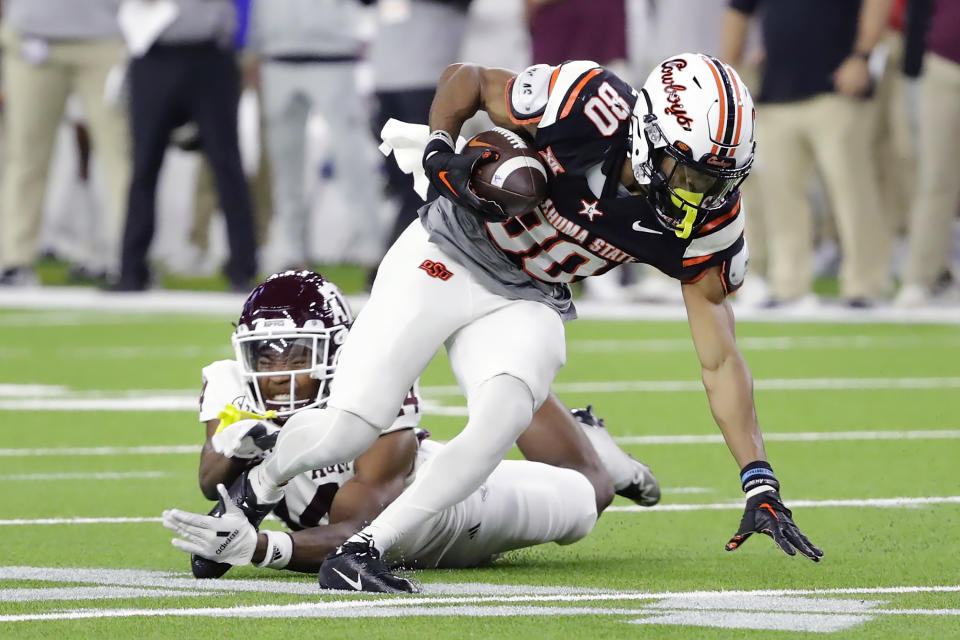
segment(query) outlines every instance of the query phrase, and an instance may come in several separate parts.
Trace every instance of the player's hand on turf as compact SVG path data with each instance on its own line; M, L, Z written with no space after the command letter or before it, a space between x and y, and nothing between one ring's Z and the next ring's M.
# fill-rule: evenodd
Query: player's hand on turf
M811 543L792 520L792 513L783 503L777 490L769 490L753 495L747 499L745 511L741 521L739 529L726 545L725 550L730 551L737 549L754 533L763 533L770 536L785 553L792 556L798 552L818 563L823 555L823 551Z
M464 149L463 153L456 153L448 135L435 132L424 151L423 166L430 183L440 195L467 209L485 220L493 222L502 222L508 217L499 203L478 196L471 187L470 180L477 165L496 160L500 156L496 150L479 147Z
M173 509L164 511L162 515L162 525L181 537L170 540L173 546L189 554L194 554L213 561L228 563L235 566L242 566L250 563L257 545L258 535L256 528L251 525L243 513L230 498L222 482L216 487L227 509L220 517L199 514Z
M216 432L211 439L211 444L216 452L226 457L233 458L253 459L264 455L275 446L280 428L269 421L253 419L243 419L231 424L221 431Z

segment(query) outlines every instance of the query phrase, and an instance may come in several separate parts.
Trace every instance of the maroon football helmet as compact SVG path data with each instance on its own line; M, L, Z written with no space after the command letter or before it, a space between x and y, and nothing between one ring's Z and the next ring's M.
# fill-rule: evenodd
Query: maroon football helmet
M343 344L354 318L343 294L337 286L315 272L304 270L277 273L255 288L244 304L232 341L244 380L248 383L259 412L276 411L279 418L285 418L297 411L307 408L321 406L329 393L329 383L335 371L338 348ZM311 383L309 393L304 393L304 373L319 383L315 394ZM297 384L298 375L302 383Z

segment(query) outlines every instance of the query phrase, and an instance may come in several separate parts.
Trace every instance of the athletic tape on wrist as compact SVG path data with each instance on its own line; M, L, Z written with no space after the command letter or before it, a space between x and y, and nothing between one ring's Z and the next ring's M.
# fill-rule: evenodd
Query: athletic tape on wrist
M756 495L766 492L776 491L777 489L770 485L760 485L746 492L746 498L748 499Z
M769 463L765 461L758 460L750 463L741 470L741 476L742 490L746 493L755 488L762 486L770 486L777 490L779 489L780 485Z
M439 152L443 152L447 153L455 151L455 146L452 137L448 132L439 129L432 132L424 150L424 161L435 153Z
M261 568L283 569L289 564L293 551L293 540L289 533L268 530L263 532L267 538L267 546L263 560L255 565Z

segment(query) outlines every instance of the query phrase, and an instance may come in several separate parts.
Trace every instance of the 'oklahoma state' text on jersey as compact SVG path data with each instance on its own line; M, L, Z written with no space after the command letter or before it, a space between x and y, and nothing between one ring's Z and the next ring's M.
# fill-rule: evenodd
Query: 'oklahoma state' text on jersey
M575 61L556 66L536 65L521 72L507 87L506 101L509 113L515 124L537 124L534 144L550 174L547 197L537 210L502 223L486 223L489 238L514 263L537 280L550 283L568 283L606 272L620 264L634 262L649 264L684 283L697 281L709 267L721 266L725 291L732 292L743 283L749 254L743 237L744 217L739 197L732 199L731 204L710 214L705 223L687 239L661 226L646 196L631 194L619 183L630 135L630 117L638 94L614 74L590 61Z

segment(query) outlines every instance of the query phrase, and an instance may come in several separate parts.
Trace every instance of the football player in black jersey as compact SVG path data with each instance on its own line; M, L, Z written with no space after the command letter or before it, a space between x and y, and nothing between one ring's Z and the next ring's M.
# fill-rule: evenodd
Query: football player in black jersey
M823 553L800 532L780 497L779 484L767 460L753 400L752 375L735 341L734 316L726 298L744 282L749 252L743 236L744 215L738 188L750 171L754 157L754 107L749 91L733 68L714 57L687 53L667 58L654 69L639 92L593 62L573 61L554 67L537 64L519 73L467 64L452 65L443 73L430 115L431 140L423 163L432 185L443 195L485 220L491 239L530 274L570 275L569 281L604 272L623 262L644 262L680 281L694 344L702 367L702 377L714 417L740 469L747 504L739 529L725 547L732 552L754 533L767 533L789 556L799 552L817 562ZM496 203L480 199L469 188L468 179L480 156L477 152L456 153L448 142L456 137L465 121L481 109L497 124L526 136L538 150L551 175L546 198L538 211L507 220ZM548 224L559 231L559 240L530 233L530 247L520 247L514 238ZM444 170L445 182L436 178Z

